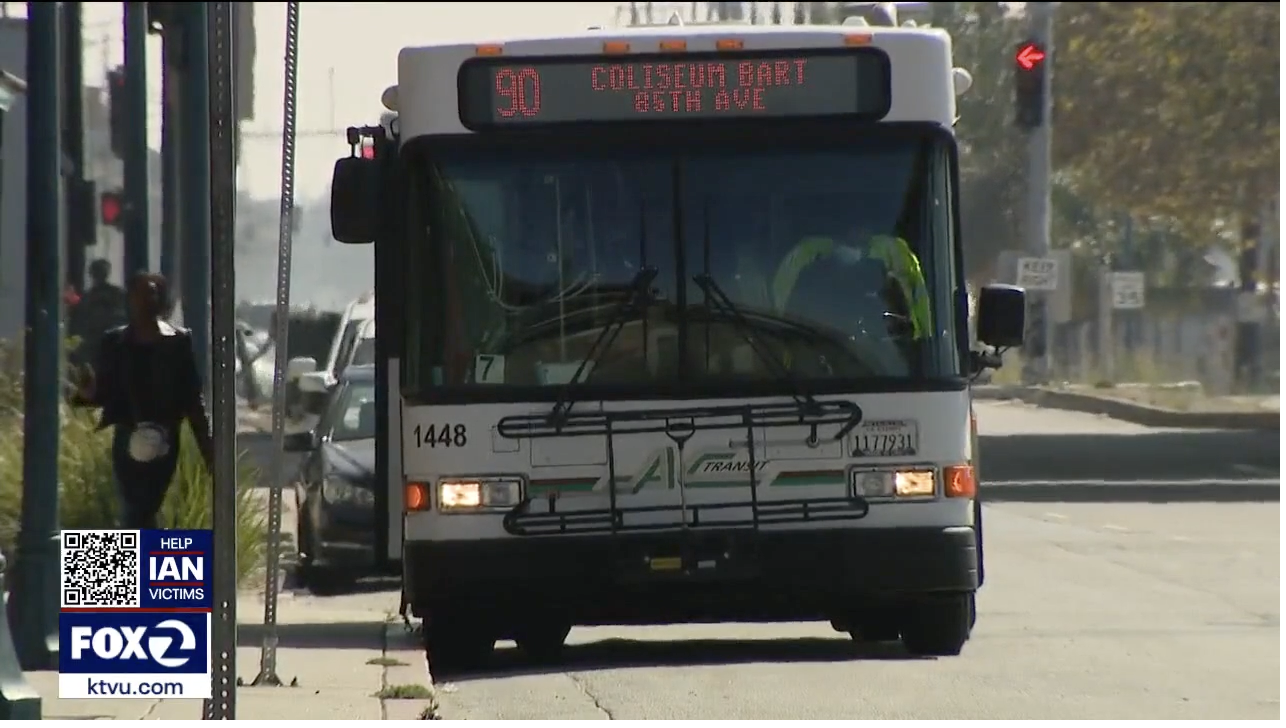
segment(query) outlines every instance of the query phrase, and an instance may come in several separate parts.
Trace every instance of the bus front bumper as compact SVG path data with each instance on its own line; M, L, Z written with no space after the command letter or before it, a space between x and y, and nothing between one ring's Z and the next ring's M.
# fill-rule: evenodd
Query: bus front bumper
M498 618L540 610L555 613L575 624L647 624L700 621L758 621L824 619L837 611L862 606L894 606L937 594L973 592L980 583L976 532L971 526L883 529L857 528L783 531L699 531L566 537L518 537L472 541L408 541L404 546L404 589L417 616L438 609L480 611Z

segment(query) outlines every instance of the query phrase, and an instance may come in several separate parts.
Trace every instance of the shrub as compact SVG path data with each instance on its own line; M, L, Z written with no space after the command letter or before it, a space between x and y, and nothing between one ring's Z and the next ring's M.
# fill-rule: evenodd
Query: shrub
M97 430L97 411L60 405L61 427L58 486L60 527L67 529L100 529L116 527L116 495L110 459L110 430ZM21 355L16 348L0 342L0 547L12 558L20 522L23 475L22 470L23 443ZM162 528L211 528L212 519L211 479L204 466L189 428L182 428L179 464L160 517ZM237 523L238 578L240 582L263 567L266 526L261 503L255 493L259 472L248 463L243 453L238 462Z

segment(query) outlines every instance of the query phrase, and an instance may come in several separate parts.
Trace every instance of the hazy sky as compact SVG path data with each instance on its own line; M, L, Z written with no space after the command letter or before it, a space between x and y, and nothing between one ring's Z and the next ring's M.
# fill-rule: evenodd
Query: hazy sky
M300 62L298 100L297 190L303 199L324 193L335 157L347 152L341 135L303 135L378 121L380 92L395 82L396 59L399 48L446 40L478 41L515 34L572 31L613 22L617 3L602 2L302 2L300 9ZM279 188L281 108L285 38L285 3L255 2L257 39L255 119L244 127L241 186L257 197L275 197ZM120 3L85 3L86 84L101 85L107 67L122 60ZM149 82L154 100L150 126L152 144L159 147L159 40L151 39L149 47Z

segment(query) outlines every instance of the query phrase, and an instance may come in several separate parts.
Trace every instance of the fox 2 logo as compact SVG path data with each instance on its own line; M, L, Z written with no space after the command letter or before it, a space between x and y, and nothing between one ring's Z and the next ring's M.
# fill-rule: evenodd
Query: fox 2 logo
M60 672L81 672L101 674L138 673L206 673L208 665L209 615L204 613L85 613L65 612L60 615Z

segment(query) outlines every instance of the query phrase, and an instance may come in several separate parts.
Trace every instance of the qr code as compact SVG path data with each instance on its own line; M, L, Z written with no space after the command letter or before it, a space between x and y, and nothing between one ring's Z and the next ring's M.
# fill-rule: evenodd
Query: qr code
M140 604L140 535L138 531L122 530L64 530L61 535L61 573L60 584L62 608L138 608Z

